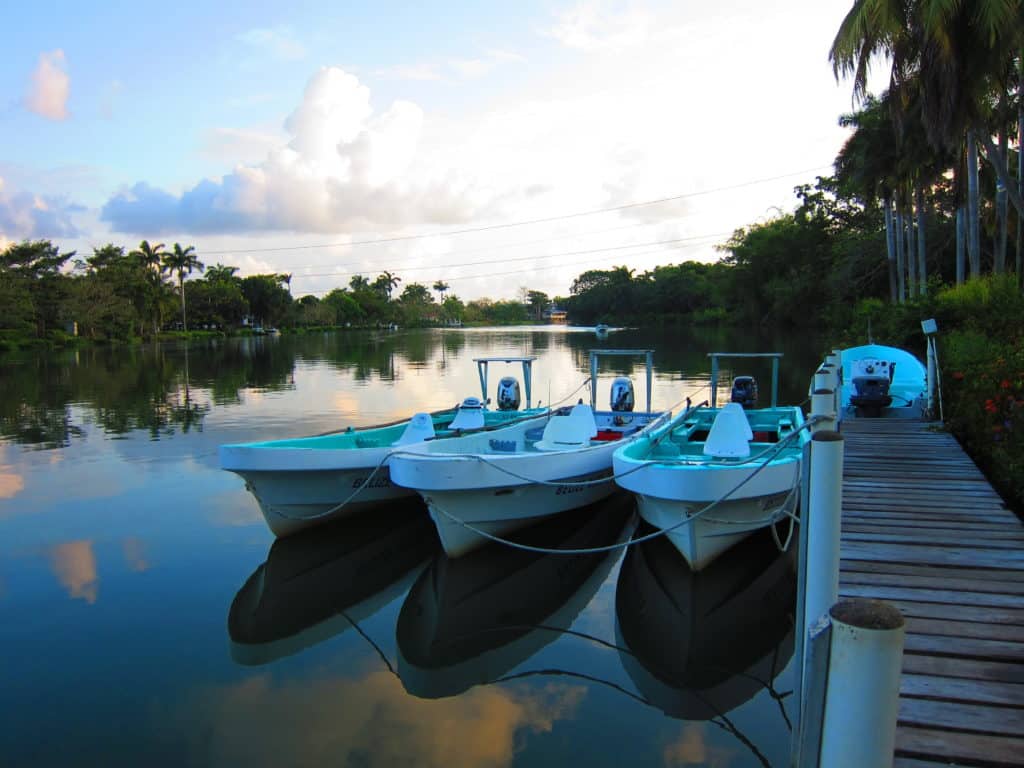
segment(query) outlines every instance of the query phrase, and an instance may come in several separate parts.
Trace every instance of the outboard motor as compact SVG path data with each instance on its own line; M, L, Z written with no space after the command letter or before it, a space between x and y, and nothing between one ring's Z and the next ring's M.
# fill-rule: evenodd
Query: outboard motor
M499 411L514 411L519 409L521 402L520 384L513 376L506 376L501 379L498 384L497 395L497 407Z
M855 392L850 398L850 402L863 416L874 417L881 416L882 409L889 407L893 399L889 392L890 385L893 379L895 364L887 361L874 359L855 360L852 367L852 382Z
M732 385L731 398L731 402L740 404L745 409L750 409L756 405L758 397L758 388L756 380L750 376L739 376L734 378Z
M633 412L635 403L634 389L631 380L627 377L621 376L615 378L612 383L610 400L611 410L618 412Z

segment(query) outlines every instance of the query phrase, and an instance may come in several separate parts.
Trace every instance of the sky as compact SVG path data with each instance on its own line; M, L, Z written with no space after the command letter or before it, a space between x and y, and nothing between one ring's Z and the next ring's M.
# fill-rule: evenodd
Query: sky
M0 244L45 237L82 256L109 242L133 248L141 241L194 245L202 263L238 266L240 274L291 273L293 295L322 295L359 273L372 279L383 271L429 286L442 279L459 298L517 299L525 288L564 297L582 271L625 265L640 274L662 264L716 260L732 231L793 209L793 187L827 173L847 134L836 119L852 108L850 83L836 83L826 53L851 0L737 0L664 2L366 3L295 0L287 4L193 1L83 4L55 0L7 7L0 71Z

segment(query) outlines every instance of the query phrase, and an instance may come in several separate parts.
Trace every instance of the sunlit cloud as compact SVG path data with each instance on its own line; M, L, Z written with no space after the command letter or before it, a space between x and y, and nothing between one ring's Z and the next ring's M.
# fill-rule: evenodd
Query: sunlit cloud
M476 687L460 697L426 701L408 695L395 675L380 670L356 680L315 678L311 680L276 682L268 675L250 678L236 685L199 691L178 714L159 712L160 723L185 739L193 760L204 764L290 765L358 764L367 766L416 765L474 766L497 767L510 765L518 748L530 734L550 732L557 721L573 717L587 691L579 686L549 685L541 689L507 689L494 686ZM283 722L289 722L287 730L277 727Z
M475 209L458 180L447 171L435 177L412 173L424 121L423 110L409 101L396 101L383 113L375 113L370 103L370 91L354 76L334 67L322 68L308 83L302 102L285 123L290 142L271 150L259 165L241 165L218 181L204 180L179 197L141 182L115 196L103 206L102 216L117 232L177 232L206 233L269 230L333 233L350 231L391 230L413 223L453 224L467 220Z
M70 88L70 79L65 67L65 56L63 50L56 49L49 52L44 52L40 54L38 63L30 78L29 87L25 97L25 105L28 110L42 117L56 121L62 121L68 117L67 104Z
M607 3L586 0L557 15L557 23L545 32L567 47L589 52L612 50L617 50L641 44L647 40L653 22L649 15L635 8L620 10L610 8Z
M66 589L70 598L84 600L89 604L94 604L98 596L98 581L97 564L91 539L61 543L50 549L48 554L52 571L60 584Z

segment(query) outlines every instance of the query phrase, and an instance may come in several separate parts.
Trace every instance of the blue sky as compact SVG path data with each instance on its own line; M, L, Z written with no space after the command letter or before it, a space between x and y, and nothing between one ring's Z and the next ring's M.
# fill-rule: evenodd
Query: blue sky
M5 10L5 43L0 70L0 243L45 236L83 253L107 241L133 246L142 238L194 244L204 262L237 264L243 273L291 271L295 293L327 291L355 272L396 271L407 282L446 279L462 297L513 297L523 286L563 295L580 271L626 263L640 271L661 263L717 258L713 246L735 228L792 206L792 186L825 171L845 137L835 118L851 107L849 85L834 83L826 52L848 2L827 2L615 3L592 2L495 4L331 3L309 0L282 6L239 3L25 4ZM456 236L445 232L552 217L681 195L675 202ZM427 233L437 235L365 246L344 243Z

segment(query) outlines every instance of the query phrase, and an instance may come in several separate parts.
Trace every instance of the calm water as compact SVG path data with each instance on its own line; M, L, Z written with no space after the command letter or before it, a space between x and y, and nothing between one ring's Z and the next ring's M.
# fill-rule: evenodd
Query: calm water
M695 578L661 541L611 557L534 557L495 548L450 563L440 553L422 506L405 505L275 544L240 477L218 470L216 450L220 443L293 436L394 419L480 393L473 356L535 354L534 401L586 398L587 351L594 346L655 348L654 407L708 396L708 351L784 351L781 401L801 402L821 349L804 339L759 340L727 334L621 331L600 342L590 333L551 329L484 329L244 339L132 349L95 349L0 359L0 764L20 765L565 765L783 765L788 759L792 566L763 540L754 540L735 557ZM632 498L625 495L523 534L542 544L567 547L615 542L633 529ZM620 361L608 364L598 398L605 403L611 373L630 372L643 403L643 367ZM768 398L769 367L736 369L757 376Z

